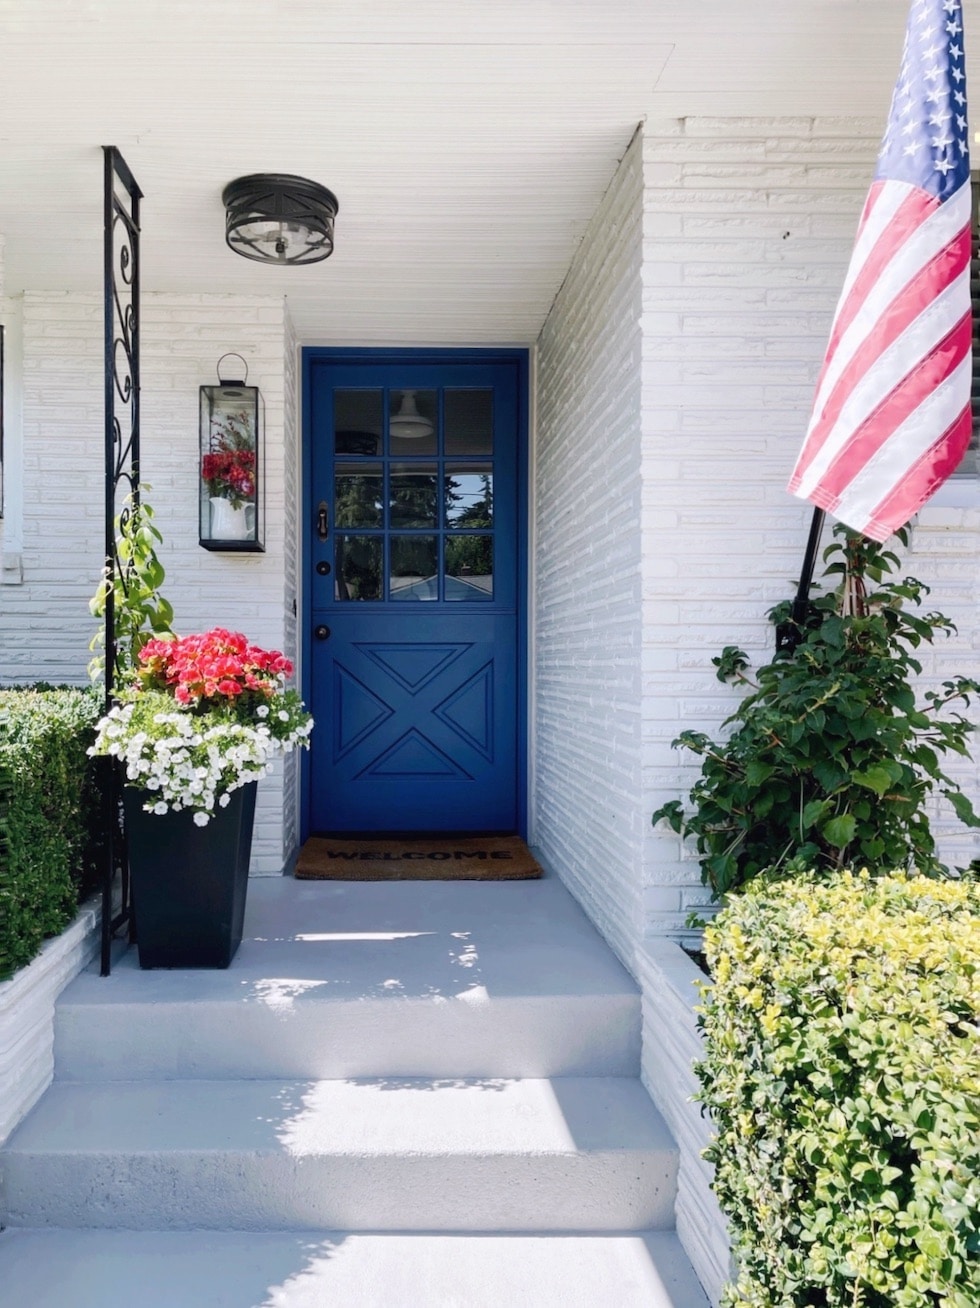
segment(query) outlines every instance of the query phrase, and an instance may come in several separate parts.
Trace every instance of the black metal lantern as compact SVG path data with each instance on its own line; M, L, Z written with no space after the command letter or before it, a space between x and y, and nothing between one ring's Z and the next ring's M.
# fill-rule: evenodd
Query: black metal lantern
M307 264L326 259L333 251L334 221L339 208L337 199L327 188L301 177L282 174L256 174L239 178L226 186L223 193L223 202L226 208L226 241L230 248L244 257L262 262L289 265Z
M259 388L247 385L247 365L240 355L232 353L221 356L217 365L218 384L200 386L199 539L202 547L215 551L260 552L264 550L261 425L262 403ZM238 358L241 364L242 379L221 379L220 368L226 358Z

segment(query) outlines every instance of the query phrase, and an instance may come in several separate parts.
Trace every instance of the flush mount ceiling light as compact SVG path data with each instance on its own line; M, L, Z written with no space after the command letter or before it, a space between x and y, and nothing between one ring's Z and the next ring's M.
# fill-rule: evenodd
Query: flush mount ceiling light
M405 390L402 395L398 412L391 416L389 423L390 433L394 436L405 439L415 439L429 436L433 430L433 422L418 412L414 390Z
M222 198L226 209L226 241L230 248L242 256L259 262L288 265L313 263L327 258L333 251L334 221L340 205L332 192L317 183L297 176L281 174L255 174L236 179L225 187Z

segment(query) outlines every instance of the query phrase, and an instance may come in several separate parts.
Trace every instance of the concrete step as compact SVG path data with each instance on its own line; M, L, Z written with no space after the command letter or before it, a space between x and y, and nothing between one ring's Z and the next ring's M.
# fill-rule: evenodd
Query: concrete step
M381 1079L336 1081L180 1081L93 1084L56 1082L0 1153L0 1222L22 1227L125 1227L143 1229L522 1231L628 1231L668 1228L673 1222L677 1154L669 1132L641 1084L631 1078L528 1080Z
M500 1235L363 1234L339 1232L282 1233L18 1230L0 1234L0 1277L6 1302L38 1308L127 1308L136 1296L142 1308L405 1308L707 1308L708 1304L673 1233L532 1236Z
M635 1076L639 1072L640 1002L637 986L557 880L520 883L303 883L279 878L250 882L245 940L228 971L139 971L134 949L115 965L111 978L85 973L63 992L56 1011L56 1077L75 1080L202 1078L344 1078L369 1076L474 1077Z

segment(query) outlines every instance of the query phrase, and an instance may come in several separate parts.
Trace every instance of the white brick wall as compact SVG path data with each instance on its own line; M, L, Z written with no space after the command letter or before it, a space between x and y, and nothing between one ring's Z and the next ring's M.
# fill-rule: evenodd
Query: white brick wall
M98 953L100 938L100 906L94 898L81 907L74 921L60 934L46 941L38 955L10 978L0 983L0 1146L38 1100L51 1082L54 1068L54 1010L59 994Z
M532 836L546 864L562 875L629 967L640 926L640 857L643 823L640 766L640 335L640 236L641 158L639 137L635 138L586 235L538 341L535 500L536 539L534 685L535 792L533 798Z
M141 471L164 541L159 553L167 573L163 592L175 607L175 630L185 633L221 624L245 631L257 643L278 648L295 641L289 590L285 582L287 547L285 414L286 410L284 311L281 301L256 297L143 295ZM0 614L1 682L38 678L84 683L94 625L87 606L103 565L103 349L101 296L37 292L23 297L23 583L3 588ZM248 382L259 386L265 402L266 553L258 555L210 553L198 546L198 386L216 381L216 361L229 349L242 354L249 366ZM283 829L284 784L281 770L260 785L252 866L253 873L279 873L285 844L294 840ZM291 441L297 438L293 403ZM288 455L295 476L295 450ZM287 798L295 803L295 785Z
M695 1099L700 1087L692 1065L703 1053L696 1012L704 975L676 942L652 938L638 954L638 973L643 992L642 1080L668 1125L679 1150L678 1187L675 1210L678 1235L711 1302L716 1305L732 1270L726 1220L710 1187L715 1169L700 1156L712 1136L712 1125Z
M735 703L734 693L716 680L710 660L727 644L742 645L756 663L772 656L772 631L764 615L772 604L794 593L812 511L784 490L807 423L813 389L876 153L881 123L797 118L736 120L672 120L648 124L644 132L643 320L643 810L687 793L698 762L671 749L670 742L685 727L715 732ZM929 506L921 513L907 570L933 584L932 604L961 621L961 635L927 661L932 674L976 671L978 565L980 557L977 510L953 512ZM650 933L680 933L688 911L706 900L697 865L671 833L647 832L644 862L645 926ZM966 832L951 843L969 859L977 838ZM976 766L961 769L975 797L980 793Z

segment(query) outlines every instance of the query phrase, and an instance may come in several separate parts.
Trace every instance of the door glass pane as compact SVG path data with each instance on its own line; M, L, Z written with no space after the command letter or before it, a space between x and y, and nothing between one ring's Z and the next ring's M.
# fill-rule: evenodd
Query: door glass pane
M378 463L346 463L336 462L335 469L334 522L336 527L383 527L383 492L382 465Z
M390 392L389 418L390 453L398 457L434 455L437 451L437 433L438 413L437 392L433 390L404 390L394 389Z
M444 393L445 439L445 452L449 455L487 455L492 453L492 391L488 389L458 390L447 389Z
M382 599L383 542L381 536L338 535L335 539L335 596L337 600L364 601Z
M460 601L473 602L493 599L493 536L486 535L447 536L445 544L445 601Z
M489 528L493 526L493 490L492 465L488 463L447 464L445 470L444 488L445 500L445 525L449 527L466 528Z
M390 527L395 528L435 528L438 524L439 483L436 463L413 463L409 464L393 463L391 467L390 490Z
M383 426L383 392L379 389L349 390L342 389L334 391L334 453L346 455L380 455Z
M408 535L390 537L390 600L419 601L438 600L437 538L433 535Z

